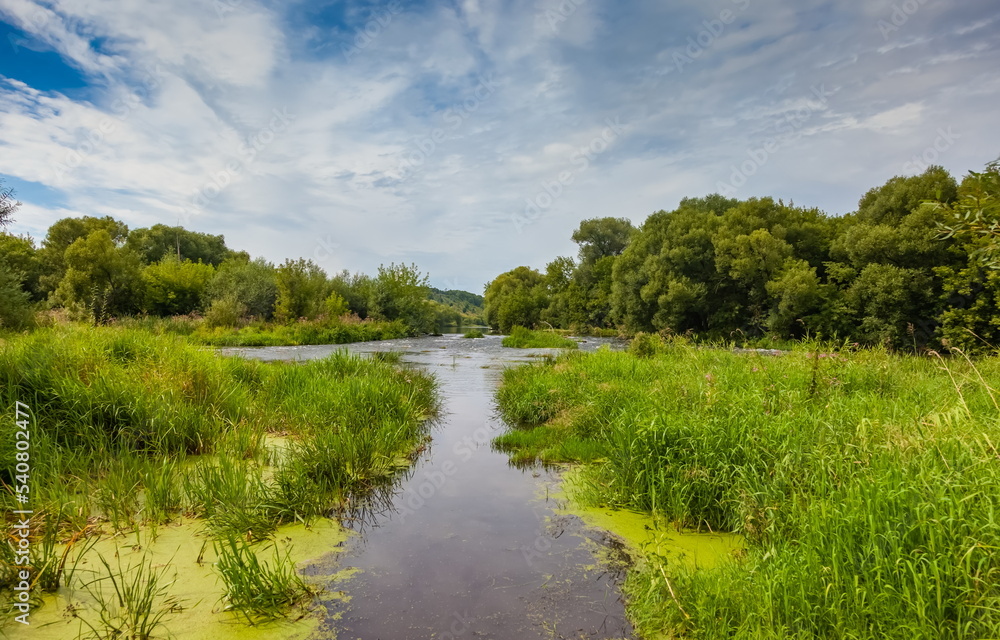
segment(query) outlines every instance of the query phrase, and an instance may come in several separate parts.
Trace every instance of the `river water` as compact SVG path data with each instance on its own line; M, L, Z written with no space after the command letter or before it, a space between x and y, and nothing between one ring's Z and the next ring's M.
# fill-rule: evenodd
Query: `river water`
M431 427L432 442L390 492L343 523L357 532L337 559L338 566L359 569L353 576L326 588L347 593L348 601L329 604L319 637L345 640L466 639L519 640L569 638L632 638L619 590L626 562L619 544L605 532L587 528L578 517L561 513L557 473L540 468L519 469L509 465L507 455L491 450L490 441L506 427L497 416L493 396L504 368L529 361L553 350L517 350L500 347L500 337L470 339L449 335L346 345L230 349L226 352L266 360L320 358L339 348L361 353L398 350L406 363L426 369L438 378L443 414ZM580 348L590 350L610 340L588 339ZM316 575L329 575L331 571L318 566Z

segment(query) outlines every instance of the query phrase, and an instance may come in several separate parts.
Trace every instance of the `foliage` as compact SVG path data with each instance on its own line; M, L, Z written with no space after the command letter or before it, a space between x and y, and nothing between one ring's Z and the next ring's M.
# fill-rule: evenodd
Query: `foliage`
M65 251L64 260L66 268L65 273L55 293L56 299L64 306L80 315L88 315L99 323L110 317L138 312L141 299L141 265L138 255L131 250L118 245L106 229L99 229L86 236L78 238Z
M400 320L415 331L427 332L433 330L434 319L433 308L428 299L429 288L428 277L417 269L416 265L390 264L389 266L381 265L372 284L369 311L376 318L392 321Z
M126 242L126 246L136 252L146 264L157 263L171 256L180 261L199 262L217 267L234 253L226 247L223 235L206 234L187 230L182 227L174 227L158 224L148 228L135 229L129 232Z
M484 333L480 330L471 330L466 332L463 336L463 338L472 339L484 338L485 337Z
M999 245L1000 229L998 164L992 163L984 173L970 172L960 187L942 167L930 167L921 175L893 178L863 195L855 213L837 217L769 198L734 200L717 195L684 199L675 210L655 212L635 231L625 219L605 218L583 221L572 237L581 245L578 260L560 256L547 265L544 275L522 266L499 276L486 289L486 319L491 326L507 332L512 325L535 326L540 323L581 333L589 328L696 335L699 339L787 340L821 336L916 350L948 344L981 347L995 341L992 306L994 280L971 262L981 261Z
M155 315L181 315L190 313L201 308L206 288L214 275L215 269L209 264L195 263L188 260L181 262L169 255L161 261L147 266L142 270L145 298L144 310Z
M534 331L518 326L514 326L509 335L502 340L502 346L514 348L565 348L574 349L578 348L577 342L551 331Z
M0 259L4 260L8 268L23 275L22 287L31 297L33 301L40 301L45 297L40 287L40 279L44 274L45 265L42 261L31 237L26 235L17 236L5 233L0 233Z
M0 179L0 228L5 227L13 221L12 216L20 206L21 203L16 200L13 189L4 187L2 179Z
M282 555L276 546L273 547L273 556L270 562L261 561L257 551L244 541L232 536L217 542L218 561L216 568L225 585L226 608L240 613L252 624L264 620L285 616L289 608L307 601L313 593L296 571L288 549Z
M329 293L329 286L325 272L312 261L303 259L294 260L290 259L277 268L275 278L277 293L274 315L277 322L290 322L300 318L315 319L323 310L323 304Z
M715 569L692 568L648 554L626 584L632 617L643 634L706 638L927 638L998 637L1000 614L992 604L1000 595L1000 534L995 515L1000 507L1000 468L996 465L999 359L966 360L892 355L883 349L844 351L814 342L779 357L691 347L677 341L650 358L601 350L594 354L571 353L554 363L507 369L497 398L504 418L517 427L497 441L518 460L585 461L577 498L589 503L653 513L677 527L739 533L747 548Z
M23 274L10 267L5 256L0 255L0 330L7 329L19 330L31 325L33 318L33 312L29 294L22 288Z
M484 307L485 319L490 326L501 332L510 332L514 326L533 327L539 322L542 309L548 304L547 296L544 285L544 277L538 271L522 266L500 275L487 286L484 298Z
M275 268L262 258L251 261L244 255L237 255L221 263L213 278L206 287L205 294L209 306L214 301L229 298L234 300L245 308L243 314L255 318L266 320L272 317L278 293Z

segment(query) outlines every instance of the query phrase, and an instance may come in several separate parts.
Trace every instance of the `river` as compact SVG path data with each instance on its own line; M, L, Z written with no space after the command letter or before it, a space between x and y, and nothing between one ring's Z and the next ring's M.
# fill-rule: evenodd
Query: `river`
M519 469L511 466L506 455L491 449L490 441L506 427L497 416L493 396L504 368L525 362L553 350L517 350L500 347L500 338L465 339L458 334L346 345L228 349L224 352L266 360L318 359L338 348L364 354L381 351L401 351L405 363L427 369L438 378L443 413L430 427L431 442L387 496L360 509L343 523L355 531L336 563L359 570L351 576L326 588L347 593L347 601L330 602L320 636L344 640L477 639L632 638L619 589L627 559L616 540L604 532L586 527L581 520L560 510L558 473L540 468ZM589 351L610 340L588 339L580 347Z

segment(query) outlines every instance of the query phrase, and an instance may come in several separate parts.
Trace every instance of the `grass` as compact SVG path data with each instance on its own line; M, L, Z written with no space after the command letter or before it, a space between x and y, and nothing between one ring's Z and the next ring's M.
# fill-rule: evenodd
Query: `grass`
M338 351L325 359L301 363L268 363L219 356L178 335L152 333L136 328L60 326L11 337L0 344L0 402L10 408L17 400L30 406L31 505L37 524L44 524L44 538L33 545L32 570L44 592L58 589L62 572L74 568L80 554L59 558L56 541L87 539L99 532L138 533L192 514L202 519L209 534L219 541L236 537L253 544L269 539L278 525L330 515L397 477L400 463L423 442L425 421L438 410L433 377L402 366L393 354L368 359ZM9 487L16 485L14 421L0 422L0 482ZM278 454L264 442L269 434L282 436L286 444ZM0 571L0 591L12 588L16 576L12 571ZM12 491L4 491L0 501L8 513L17 508ZM85 541L77 541L76 549L86 549Z
M167 582L166 567L155 568L145 557L134 565L122 567L120 557L114 567L100 554L98 559L106 574L86 584L85 588L97 603L98 620L93 623L81 618L90 631L83 637L101 639L129 638L135 640L147 640L158 636L158 630L168 615L181 609L181 602L167 593L172 582Z
M735 532L746 538L746 551L713 570L690 570L650 556L626 581L630 613L642 634L706 638L955 638L1000 636L1000 473L998 450L1000 408L995 387L1000 377L1000 360L901 356L878 350L839 351L823 345L805 345L780 358L695 348L678 339L664 345L640 345L635 353L568 354L555 362L507 370L497 397L505 419L518 427L496 441L522 460L583 461L582 501L658 514L681 528Z
M485 334L480 330L470 330L463 335L463 338L472 339L484 338Z
M515 348L562 348L575 349L579 347L576 342L557 333L549 331L534 331L521 327L513 327L509 335L504 338L501 346Z
M298 574L290 557L290 549L282 555L275 546L271 562L261 561L256 550L245 541L235 537L229 537L217 542L216 550L218 555L217 570L225 586L224 600L226 608L239 612L250 624L285 616L289 609L311 598L314 593Z
M413 331L400 321L388 322L347 318L339 319L301 320L286 324L274 322L254 321L238 326L210 326L202 319L184 316L168 318L146 317L121 319L118 324L126 328L138 328L152 333L187 336L194 343L219 347L244 347L340 344L401 338L413 335Z

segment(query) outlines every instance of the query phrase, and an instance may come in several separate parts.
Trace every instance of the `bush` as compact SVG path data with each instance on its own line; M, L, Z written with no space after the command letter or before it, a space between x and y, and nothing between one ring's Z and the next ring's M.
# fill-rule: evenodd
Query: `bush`
M511 331L510 335L503 339L501 346L515 348L565 348L574 349L578 348L577 343L554 332L532 331L523 327L515 326Z
M211 328L220 327L233 327L239 324L246 312L246 307L234 297L228 296L220 299L213 300L205 314L204 320L206 325Z
M483 338L485 337L483 332L479 330L471 330L466 332L463 337L468 339Z

